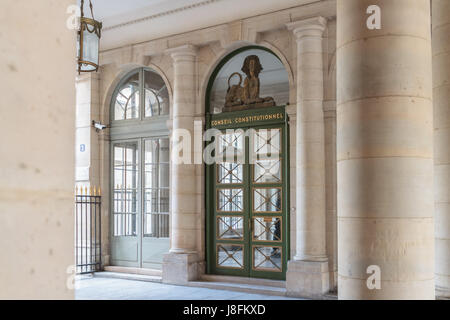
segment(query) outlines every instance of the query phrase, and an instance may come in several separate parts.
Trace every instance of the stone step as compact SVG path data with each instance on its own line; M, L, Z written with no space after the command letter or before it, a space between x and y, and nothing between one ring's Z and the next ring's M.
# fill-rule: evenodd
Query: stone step
M256 278L241 277L235 276L212 275L205 274L201 276L201 280L204 281L218 282L235 283L241 284L258 285L268 286L282 288L286 288L286 282L281 280L275 280Z
M160 276L156 276L139 274L116 272L102 271L104 272L98 272L94 273L94 277L101 278L111 278L129 280L140 281L161 283L162 281L162 277Z
M131 267L111 266L106 266L105 265L104 270L110 272L114 272L132 274L136 274L154 276L162 276L162 272L163 271L154 269L138 268Z
M241 283L235 283L216 281L191 281L186 285L194 287L208 288L211 289L233 291L247 293L274 296L286 296L286 289L279 287L264 285L260 285Z

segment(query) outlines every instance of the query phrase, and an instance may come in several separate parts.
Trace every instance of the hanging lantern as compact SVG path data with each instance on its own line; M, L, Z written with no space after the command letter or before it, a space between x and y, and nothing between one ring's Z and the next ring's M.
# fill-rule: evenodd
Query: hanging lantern
M97 71L99 66L99 43L101 36L102 23L97 21L94 19L93 8L91 1L89 1L90 5L90 9L92 18L88 18L84 17L84 0L81 0L81 7L80 28L78 32L78 40L77 44L78 50L78 72L90 72Z

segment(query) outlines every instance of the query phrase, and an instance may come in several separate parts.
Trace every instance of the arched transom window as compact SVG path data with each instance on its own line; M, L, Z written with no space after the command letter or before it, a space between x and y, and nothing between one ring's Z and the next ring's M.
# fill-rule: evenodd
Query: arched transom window
M169 97L167 88L164 81L160 75L150 69L142 68L134 71L127 76L119 85L113 98L113 121L130 120L142 120L146 118L150 118L169 114Z

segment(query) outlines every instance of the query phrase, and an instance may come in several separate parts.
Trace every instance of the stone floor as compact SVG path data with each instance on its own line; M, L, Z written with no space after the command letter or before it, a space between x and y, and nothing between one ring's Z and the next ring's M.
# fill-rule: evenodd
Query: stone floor
M264 295L203 288L170 285L152 282L104 278L87 277L77 280L76 284L77 288L75 292L75 296L77 300L294 300L296 299L285 297Z

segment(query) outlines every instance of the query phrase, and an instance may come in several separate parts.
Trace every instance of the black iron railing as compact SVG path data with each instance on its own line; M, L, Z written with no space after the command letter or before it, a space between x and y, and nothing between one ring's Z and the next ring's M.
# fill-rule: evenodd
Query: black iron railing
M101 270L102 266L101 261L101 193L100 189L94 188L81 187L76 189L75 200L76 207L75 216L75 248L76 270L76 274L83 274L90 273Z

